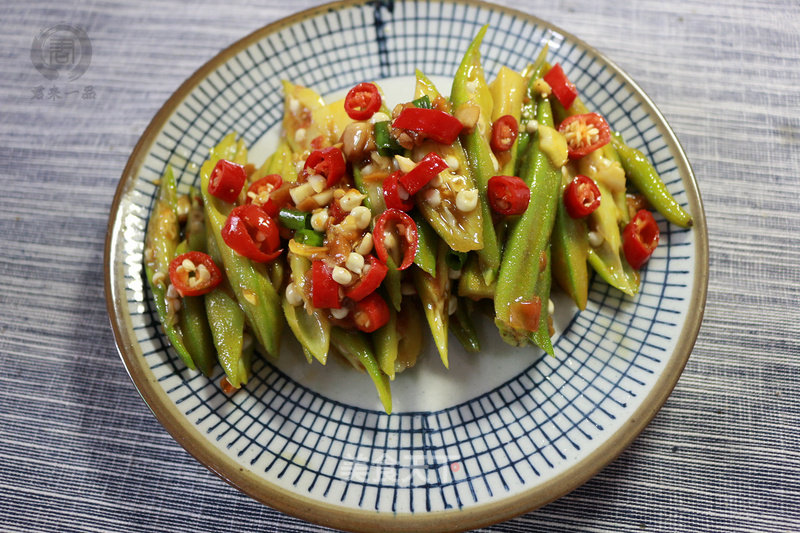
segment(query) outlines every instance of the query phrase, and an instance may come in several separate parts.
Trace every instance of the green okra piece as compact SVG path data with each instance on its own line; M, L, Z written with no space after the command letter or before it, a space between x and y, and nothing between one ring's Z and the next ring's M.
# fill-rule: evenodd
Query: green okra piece
M370 209L372 216L371 227L374 227L375 219L386 210L381 184L364 180L361 168L354 165L352 169L354 182L358 190L367 197L363 201L364 205ZM397 265L391 257L388 257L386 263L388 271L383 283L392 305L398 312L401 308L402 298L401 282L402 274Z
M311 267L311 261L307 258L288 252L288 259L292 282L297 293L303 298L303 302L297 306L292 305L284 294L282 301L282 306L287 323L297 339L303 347L305 352L325 366L330 345L331 325L324 311L314 308L310 301L306 300L307 273Z
M451 103L456 112L464 105L476 105L480 110L477 124L471 131L461 135L467 157L468 165L477 185L479 193L479 205L483 221L483 247L477 251L480 258L483 274L488 284L494 279L500 267L501 250L494 227L491 223L492 215L487 198L488 180L496 174L490 144L491 126L490 121L493 104L492 99L481 64L480 45L488 27L484 26L469 46L455 75L451 93Z
M373 128L374 132L376 146L379 154L386 157L404 153L405 149L400 145L390 133L390 121L381 121L375 123Z
M480 343L477 332L470 316L472 313L473 301L463 298L459 298L457 307L455 313L451 316L450 323L450 330L459 341L466 351L470 353L476 353L480 352Z
M200 371L208 377L212 373L216 360L216 353L206 314L203 296L184 296L179 314L179 324L185 346L195 364ZM205 251L204 245L198 249L191 248L188 243L189 231L187 227L187 238L179 244L176 250L176 256L191 251ZM187 226L192 224L191 209ZM202 214L202 205L199 206Z
M549 101L545 97L537 107L537 120L540 126L530 145L528 174L522 178L530 185L531 197L527 210L509 225L508 235L495 293L496 324L504 341L513 345L524 345L538 328L538 324L532 324L536 307L546 312L549 296L549 289L546 300L541 289L540 274L549 263L547 255L552 230L555 219L561 182L561 172L541 147L543 126L552 128L553 124Z
M515 163L515 169L514 176L519 176L523 174L522 167L527 163L528 146L530 141L531 135L527 127L528 122L536 120L536 105L537 99L533 93L533 85L536 80L542 77L546 62L546 58L549 49L549 45L545 45L534 62L526 67L520 74L526 82L526 92L521 109L520 120L520 130L516 144L517 148L517 159Z
M425 201L418 202L418 208L424 217L439 236L455 251L464 252L481 249L484 245L484 217L482 209L474 209L468 212L461 212L453 203L458 190L477 188L467 161L467 157L460 140L456 139L452 145L430 142L424 145L427 150L434 152L444 159L456 162L457 168L442 172L439 177L444 183L439 187L443 190L449 190L455 194L445 196L440 202L435 204ZM418 70L416 74L415 96L419 98L427 97L429 101L434 101L442 97L432 81Z
M206 216L206 230L212 234L216 241L225 271L237 301L243 310L251 330L258 341L270 356L277 357L279 353L280 334L282 327L282 314L280 306L280 299L271 281L267 267L263 264L256 263L234 252L222 239L221 233L232 205L221 201L208 193L208 184L210 175L218 160L222 158L241 163L246 160L246 149L242 141L237 142L233 133L224 139L211 153L209 158L201 168L201 190L203 197Z
M413 267L413 277L416 288L424 309L425 315L441 359L445 367L449 368L448 350L449 298L454 297L450 290L450 282L446 260L446 254L449 249L444 242L440 241L438 246L436 276L432 276L419 268Z
M374 342L377 362L381 370L388 376L390 380L394 380L396 371L396 363L399 351L400 333L398 330L398 312L393 308L389 306L389 322L374 332L372 336Z
M548 245L545 254L545 268L540 274L536 287L536 293L541 303L538 325L537 329L530 333L529 340L541 348L550 355L554 355L554 351L551 340L550 335L551 320L549 312L550 293L552 280L551 273L551 256L550 245Z
M693 221L691 215L685 211L671 195L655 169L642 152L625 144L619 133L613 133L611 143L617 154L629 180L647 199L651 206L664 216L668 221L684 228L692 227Z
M458 291L458 295L472 300L487 299L493 299L496 288L496 279L487 284L482 274L477 255L469 254L465 265L459 278Z
M363 367L374 383L377 393L386 413L390 414L392 410L392 402L390 384L388 376L382 372L376 359L368 338L361 332L334 327L331 330L331 345L355 366Z
M562 179L562 186L559 193L557 212L551 239L552 275L556 282L570 297L581 310L585 309L587 303L589 278L588 265L588 241L586 224L583 219L574 219L567 214L563 199L563 191L569 180L568 174L563 174Z
M168 166L160 181L158 197L155 202L148 224L145 241L145 273L154 298L155 307L165 333L184 364L192 370L196 370L196 365L185 344L182 332L178 323L178 316L167 303L166 294L170 282L169 273L169 264L176 255L180 232L176 209L177 203L177 195L172 168Z
M247 383L251 371L247 358L243 358L245 319L244 311L240 307L226 278L215 289L204 295L204 306L218 360L226 375L229 383L235 388L239 388ZM207 252L217 265L222 265L222 259L216 240L212 233L207 233Z
M437 249L439 238L433 229L422 216L418 210L412 211L411 216L417 226L418 240L418 245L414 260L414 263L431 276L436 276Z

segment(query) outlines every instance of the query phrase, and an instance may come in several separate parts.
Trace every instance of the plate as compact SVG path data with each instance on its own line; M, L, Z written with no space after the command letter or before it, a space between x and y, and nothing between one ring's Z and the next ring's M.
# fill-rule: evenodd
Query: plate
M167 431L193 456L228 482L263 503L306 520L343 529L370 531L463 530L501 521L548 503L578 487L619 454L650 421L671 392L691 352L701 321L707 286L707 235L702 205L694 176L677 139L653 103L629 77L600 53L570 34L530 15L481 2L419 1L333 3L306 11L264 27L227 48L192 75L161 108L137 144L123 173L111 209L105 259L108 310L121 358L140 394ZM631 299L593 278L586 311L579 312L564 298L556 298L555 357L504 345L488 319L481 321L482 353L470 356L451 338L450 372L442 369L431 342L421 363L393 382L394 414L383 413L369 379L338 364L308 366L292 339L285 338L279 362L256 358L253 380L230 398L220 391L221 368L211 380L184 367L160 331L142 268L144 232L159 178L168 163L174 167L181 191L197 183L197 172L210 148L231 130L242 134L258 164L277 139L283 110L280 82L284 78L314 88L323 95L337 95L361 80L379 81L392 102L411 97L415 67L431 75L445 94L466 47L482 24L490 25L482 47L484 67L490 80L502 64L518 70L532 60L545 42L550 44L550 61L562 63L589 107L600 112L655 164L674 196L694 215L695 228L683 231L658 217L662 242L644 271L640 294Z

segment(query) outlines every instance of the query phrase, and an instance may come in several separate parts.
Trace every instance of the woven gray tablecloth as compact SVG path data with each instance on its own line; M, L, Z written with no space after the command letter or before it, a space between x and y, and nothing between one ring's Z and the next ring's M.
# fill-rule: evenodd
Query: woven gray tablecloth
M222 48L259 27L314 4L307 0L206 2L6 1L0 5L0 515L0 531L319 531L324 529L265 507L222 482L175 443L141 400L118 357L106 312L102 259L109 206L125 162L153 114L186 77ZM671 123L694 168L704 200L710 236L710 280L704 322L691 358L669 401L631 447L585 486L541 509L486 531L800 531L800 397L800 311L800 6L795 0L698 2L653 0L632 2L560 0L510 5L550 21L598 48L636 79ZM91 65L79 79L48 81L32 62L31 47L42 30L60 23L83 27L92 47Z

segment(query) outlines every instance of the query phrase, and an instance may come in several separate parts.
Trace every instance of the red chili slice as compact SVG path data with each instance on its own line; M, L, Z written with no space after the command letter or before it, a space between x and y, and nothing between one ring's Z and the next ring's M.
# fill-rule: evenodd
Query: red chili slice
M566 139L568 147L568 155L570 159L578 159L607 144L610 139L610 129L605 119L597 113L589 113L587 114L575 115L568 117L561 122L558 129Z
M493 176L488 182L488 188L487 193L489 204L493 211L503 215L518 215L522 213L527 209L530 199L530 190L523 180L518 177L510 176Z
M638 211L625 228L622 233L623 241L623 250L627 261L633 268L638 270L648 261L658 244L660 233L658 226L653 216L650 211L642 209Z
M559 63L556 63L547 73L543 78L551 88L553 93L563 107L567 109L571 106L578 94L576 87L570 82Z
M373 234L374 247L379 259L386 264L389 257L385 241L387 237L396 238L394 234L399 234L402 244L402 259L398 269L403 270L409 267L413 262L418 246L418 236L416 224L410 216L398 209L388 209L376 218Z
M280 239L278 224L260 207L250 204L235 207L230 213L225 225L221 231L221 235L225 243L236 252L257 262L268 262L279 256L282 250L279 249Z
M181 296L197 296L208 293L216 287L222 280L222 275L220 270L209 255L196 251L192 251L180 255L171 261L169 268L169 276L172 284Z
M346 292L346 296L352 300L357 302L362 300L377 289L380 285L388 272L388 267L370 254L367 258L369 267L365 274L364 272L360 279Z
M248 204L254 203L262 208L270 216L274 218L277 217L280 207L273 200L272 193L281 187L283 183L281 176L277 174L270 174L256 181L248 188L246 202Z
M403 211L410 211L414 206L414 200L405 188L400 184L399 179L402 175L402 171L395 171L384 179L382 187L383 191L384 200L388 209L397 209Z
M345 110L350 118L359 121L368 119L381 108L381 96L376 84L364 82L357 85L350 90L345 97L344 106Z
M517 119L510 115L505 115L498 118L492 125L492 132L490 144L493 151L498 152L504 152L510 150L517 138L519 130Z
M451 114L435 109L429 109L413 107L406 107L391 125L395 128L416 131L433 140L445 144L452 144L458 136L463 128L462 123Z
M518 329L522 329L528 331L534 331L538 330L541 313L541 299L535 295L532 299L515 301L510 304L510 315L509 321L511 326Z
M584 175L577 175L565 188L563 197L564 205L569 216L576 219L585 217L595 211L599 206L601 202L601 193L594 180Z
M306 160L304 170L308 169L312 172L326 178L327 186L330 187L336 184L344 175L346 171L346 162L342 152L338 147L332 146L319 150L313 151Z
M355 304L354 313L354 320L357 328L364 332L371 333L383 326L389 321L390 313L388 305L384 299L376 292L373 292Z
M311 287L312 305L317 308L333 308L337 309L341 307L341 302L339 296L339 284L332 278L332 269L323 260L317 260L312 262L312 278Z
M423 187L441 172L447 169L448 165L439 155L434 152L430 152L409 172L399 177L399 181L410 195L416 194Z
M208 191L210 194L228 203L234 203L237 199L242 188L247 178L247 175L244 167L228 160L220 159L213 170L209 178Z

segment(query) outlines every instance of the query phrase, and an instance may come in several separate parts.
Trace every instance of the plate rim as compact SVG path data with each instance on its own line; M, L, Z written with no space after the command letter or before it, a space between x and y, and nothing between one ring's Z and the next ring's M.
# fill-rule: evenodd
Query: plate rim
M703 204L696 178L686 155L674 132L655 104L638 84L614 62L596 48L550 22L513 8L476 0L438 0L443 2L499 11L554 31L596 55L632 89L657 127L667 146L674 155L694 220L695 244L695 268L685 321L659 378L643 398L639 406L620 427L584 458L543 483L498 500L450 510L412 513L384 513L363 509L346 508L300 494L282 490L279 486L247 469L212 445L186 418L169 398L142 358L135 353L135 340L128 335L129 317L114 283L120 266L113 261L121 228L120 206L123 198L132 185L147 153L174 110L207 76L239 52L275 32L323 13L377 2L373 0L339 0L303 10L259 28L221 50L196 70L174 91L150 121L131 152L118 183L110 209L104 251L104 285L107 309L118 353L135 388L158 421L177 443L204 466L230 485L258 501L281 512L324 526L356 531L373 531L379 527L387 531L404 531L412 524L417 531L462 531L498 523L541 507L563 496L587 482L625 450L657 414L675 387L695 344L703 318L708 289L708 235Z

